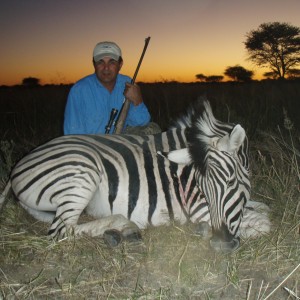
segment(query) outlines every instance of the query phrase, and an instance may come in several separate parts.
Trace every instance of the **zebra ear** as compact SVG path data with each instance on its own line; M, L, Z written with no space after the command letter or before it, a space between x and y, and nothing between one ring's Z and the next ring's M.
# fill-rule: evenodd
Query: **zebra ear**
M169 160L178 164L188 164L192 162L189 152L187 148L184 148L182 149L171 151L168 153L167 157Z
M220 139L217 143L217 149L221 151L225 151L232 154L233 153L238 150L244 141L244 140L246 136L245 130L238 124L233 129L230 135L226 135Z

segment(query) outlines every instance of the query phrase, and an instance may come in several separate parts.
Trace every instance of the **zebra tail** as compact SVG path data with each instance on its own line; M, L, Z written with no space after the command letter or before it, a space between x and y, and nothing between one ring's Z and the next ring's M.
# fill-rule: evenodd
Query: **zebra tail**
M4 189L0 195L0 210L1 210L7 197L8 196L11 189L11 181L9 180Z

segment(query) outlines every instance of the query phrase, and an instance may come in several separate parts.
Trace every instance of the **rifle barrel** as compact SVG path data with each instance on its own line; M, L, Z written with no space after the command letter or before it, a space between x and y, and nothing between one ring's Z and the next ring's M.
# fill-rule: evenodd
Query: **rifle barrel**
M122 133L122 132L124 125L128 112L130 106L129 104L129 100L125 98L124 97L123 103L117 118L115 127L114 132L115 133L119 134ZM133 77L131 81L131 84L134 84L138 73L142 62L149 43L150 41L150 37L149 37L145 39L145 44L140 58L136 69Z

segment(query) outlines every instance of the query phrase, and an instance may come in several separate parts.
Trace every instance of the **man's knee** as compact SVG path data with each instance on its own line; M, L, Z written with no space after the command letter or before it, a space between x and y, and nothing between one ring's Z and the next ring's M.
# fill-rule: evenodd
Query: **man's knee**
M150 123L144 126L128 127L127 126L124 132L126 134L144 135L149 135L159 133L161 132L161 129L157 123L151 122Z

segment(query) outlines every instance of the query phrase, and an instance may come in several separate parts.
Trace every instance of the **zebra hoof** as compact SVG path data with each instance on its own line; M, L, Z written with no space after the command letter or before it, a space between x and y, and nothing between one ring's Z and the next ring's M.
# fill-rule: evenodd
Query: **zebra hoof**
M131 243L138 242L142 241L142 236L140 232L133 232L129 234L125 236L124 235L125 240Z
M213 238L210 240L210 244L213 249L217 252L227 254L232 252L239 248L240 242L238 238L235 238L228 242L223 241Z
M127 227L122 232L123 237L126 241L131 243L136 242L138 242L142 240L142 235L140 231L137 228Z
M123 237L120 231L113 229L109 229L111 230L106 230L103 235L104 242L108 245L108 246L113 248L118 246L123 240Z

